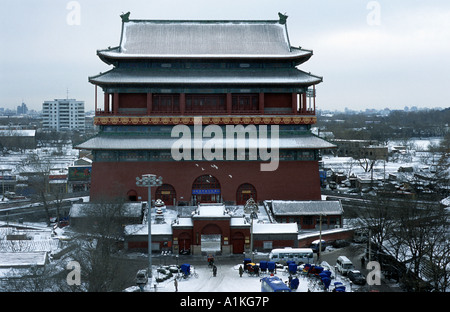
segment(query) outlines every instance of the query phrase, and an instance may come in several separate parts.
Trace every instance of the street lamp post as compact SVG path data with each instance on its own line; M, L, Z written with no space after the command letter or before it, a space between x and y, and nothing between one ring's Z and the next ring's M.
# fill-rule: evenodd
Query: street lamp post
M158 186L162 185L162 177L157 177L153 174L143 174L142 178L136 177L136 185L140 187L147 187L148 189L147 217L148 229L148 276L151 282L152 278L152 256L151 251L152 253L151 222L151 186Z
M254 198L249 198L246 202L244 206L244 213L246 213L250 214L251 226L251 240L250 238L251 261L254 262L253 240L253 218L258 215L257 214L259 211L258 205L256 203L253 199Z
M322 249L322 217L326 217L327 215L322 213L320 214L319 229L319 238L318 255L318 263L320 260L320 256ZM327 223L328 225L328 222Z
M322 214L320 214L320 218L319 233L319 239L318 256L318 263L320 259L320 255L322 246Z

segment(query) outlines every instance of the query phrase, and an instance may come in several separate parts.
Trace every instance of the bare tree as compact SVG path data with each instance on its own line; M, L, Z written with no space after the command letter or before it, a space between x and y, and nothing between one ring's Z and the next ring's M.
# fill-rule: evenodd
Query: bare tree
M360 210L359 215L359 219L363 228L370 230L371 234L371 240L378 245L383 246L386 240L390 237L392 232L395 225L395 209L392 205L392 201L385 197L381 197L374 201L370 201L365 207Z
M85 205L84 212L86 219L85 223L76 227L79 234L77 240L79 247L76 254L74 254L73 259L79 262L81 266L82 278L85 282L86 290L90 292L100 292L116 290L121 287L121 273L123 270L119 260L114 256L118 249L118 243L123 240L123 219L126 213L126 207L123 201L116 202L102 202Z
M434 291L447 292L450 286L450 270L448 269L450 266L450 245L448 241L448 235L449 221L443 209L434 217L434 224L427 237L427 245L428 247L424 255L426 259L424 264L425 270L424 275L431 280Z
M49 210L50 200L48 196L50 170L52 169L52 165L49 158L44 159L44 158L35 153L31 153L27 158L23 160L19 166L22 172L27 172L29 176L28 179L28 185L35 191L36 195L42 203L47 217L47 225L50 226L50 214Z
M399 252L396 258L406 264L409 269L408 274L404 277L404 282L411 291L427 291L431 289L436 288L439 284L432 286L432 282L436 283L444 277L448 279L447 274L442 274L447 269L442 267L443 262L448 262L448 256L444 255L448 250L447 235L446 231L448 223L443 210L438 204L427 204L417 201L407 201L398 211L395 231L393 233ZM442 269L441 273L437 268Z

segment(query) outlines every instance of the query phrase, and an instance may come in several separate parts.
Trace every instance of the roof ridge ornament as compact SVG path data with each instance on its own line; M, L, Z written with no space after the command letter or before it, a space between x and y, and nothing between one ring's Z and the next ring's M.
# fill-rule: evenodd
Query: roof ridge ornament
M122 13L120 16L122 20L122 22L129 22L129 20L130 12L126 12L128 13Z
M286 13L283 14L279 12L278 14L279 18L279 22L281 25L285 25L287 21L288 15L287 17Z

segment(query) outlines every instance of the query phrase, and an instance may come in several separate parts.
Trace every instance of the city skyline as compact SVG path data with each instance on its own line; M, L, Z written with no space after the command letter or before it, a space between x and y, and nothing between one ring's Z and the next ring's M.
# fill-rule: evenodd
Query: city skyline
M288 15L287 26L291 45L315 51L311 60L298 68L324 78L317 88L317 110L342 110L389 109L449 107L448 71L450 64L445 58L450 52L450 3L443 1L377 1L349 0L336 2L331 0L317 1L253 1L217 3L202 0L192 1L188 5L181 1L75 1L40 0L26 3L8 0L2 0L2 4L9 9L1 21L0 39L6 44L1 51L0 70L0 107L13 110L23 102L32 110L41 110L44 101L60 98L74 98L85 102L86 111L93 110L95 89L88 81L88 77L112 68L99 60L95 51L118 45L120 40L121 21L120 14L131 11L130 19L214 20L277 20L279 11Z

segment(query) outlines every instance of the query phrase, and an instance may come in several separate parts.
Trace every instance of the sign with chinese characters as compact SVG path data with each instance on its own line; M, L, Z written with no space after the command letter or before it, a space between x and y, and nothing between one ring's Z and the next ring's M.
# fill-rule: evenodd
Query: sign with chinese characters
M215 194L219 194L221 193L220 189L193 189L192 192L193 195L198 195Z

